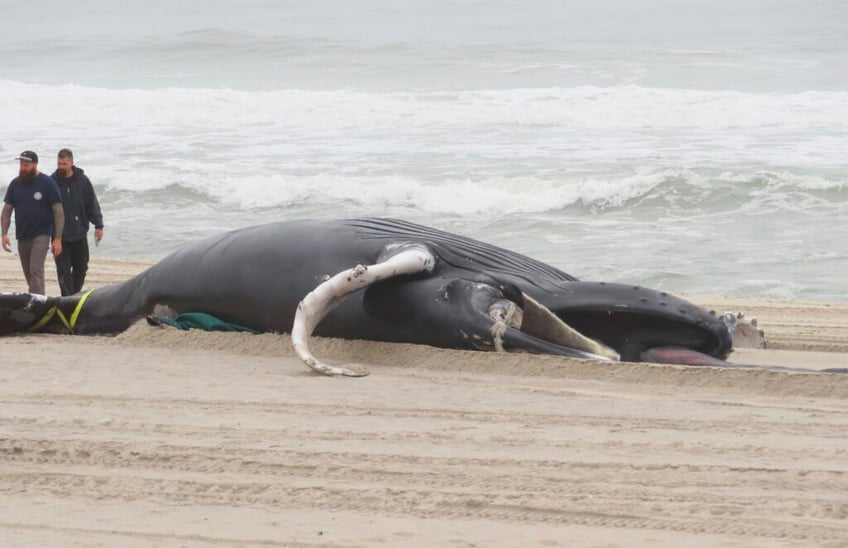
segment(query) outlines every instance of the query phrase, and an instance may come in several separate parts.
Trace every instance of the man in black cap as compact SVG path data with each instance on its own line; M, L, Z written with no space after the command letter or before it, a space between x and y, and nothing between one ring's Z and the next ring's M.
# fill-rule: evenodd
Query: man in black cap
M59 186L66 221L62 239L62 252L55 260L60 288L63 296L75 294L82 290L89 262L89 249L87 237L90 223L96 228L94 232L95 244L99 243L103 236L103 220L99 203L91 183L84 170L74 165L74 158L71 149L63 148L58 152L57 169L52 176Z
M44 266L47 252L51 244L54 258L62 253L62 235L64 224L64 215L58 187L55 181L49 176L38 171L38 155L31 151L24 151L16 159L20 161L19 176L12 180L6 191L0 222L2 230L2 248L8 252L12 252L8 232L10 227L12 211L15 210L16 236L21 265L31 293L45 295Z

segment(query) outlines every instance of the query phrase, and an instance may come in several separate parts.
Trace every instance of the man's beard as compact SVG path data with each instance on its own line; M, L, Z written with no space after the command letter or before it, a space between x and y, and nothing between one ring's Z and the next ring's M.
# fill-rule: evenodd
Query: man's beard
M19 180L24 184L30 184L34 180L35 176L35 170L29 170L25 171L19 171Z
M70 177L71 173L71 170L62 169L58 169L58 175L63 179Z

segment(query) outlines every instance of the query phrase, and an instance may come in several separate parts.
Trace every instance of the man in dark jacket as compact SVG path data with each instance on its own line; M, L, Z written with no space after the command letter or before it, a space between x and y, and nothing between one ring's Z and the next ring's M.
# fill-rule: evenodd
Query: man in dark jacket
M100 206L92 185L83 170L74 165L73 154L71 150L64 148L58 152L57 169L52 176L59 186L65 217L65 224L62 245L62 253L55 259L60 289L63 296L78 293L83 287L89 260L89 250L87 238L90 223L95 227L95 243L98 245L103 236L103 221Z

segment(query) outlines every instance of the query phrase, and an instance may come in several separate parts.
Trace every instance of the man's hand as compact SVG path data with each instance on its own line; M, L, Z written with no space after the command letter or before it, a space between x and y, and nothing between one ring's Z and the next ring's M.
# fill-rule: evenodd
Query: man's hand
M98 246L103 237L103 228L95 228L94 235L95 245Z
M55 237L52 241L52 246L53 254L54 258L57 258L62 252L62 243L61 239Z
M10 238L9 238L8 234L4 234L6 235L2 235L2 246L5 251L10 252L11 252Z

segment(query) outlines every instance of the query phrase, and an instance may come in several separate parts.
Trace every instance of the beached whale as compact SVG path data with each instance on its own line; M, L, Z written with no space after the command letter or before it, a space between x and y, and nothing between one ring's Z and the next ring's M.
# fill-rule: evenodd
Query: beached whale
M362 375L363 370L321 364L308 350L308 337L313 333L329 337L424 344L446 348L535 352L587 359L665 362L699 365L723 365L732 348L731 332L723 318L667 293L633 285L579 281L559 269L520 254L490 244L401 220L369 218L342 220L297 220L247 227L186 244L140 274L124 282L68 297L48 297L25 294L0 294L0 334L33 331L55 333L94 334L118 333L153 312L155 305L165 305L177 313L200 312L262 332L291 333L296 352L310 368L325 374Z

